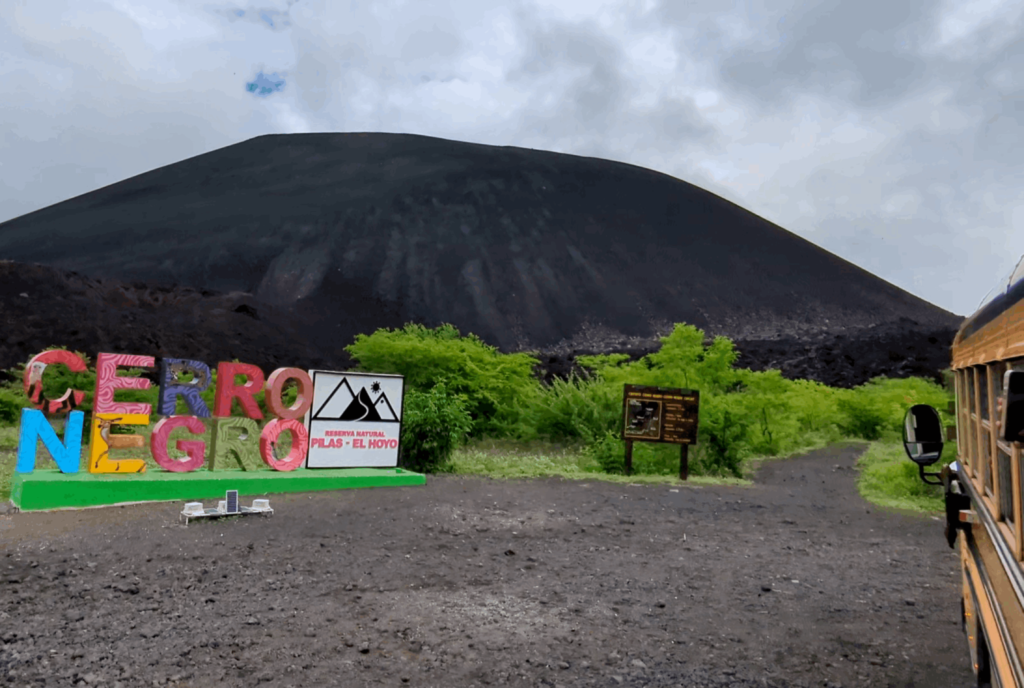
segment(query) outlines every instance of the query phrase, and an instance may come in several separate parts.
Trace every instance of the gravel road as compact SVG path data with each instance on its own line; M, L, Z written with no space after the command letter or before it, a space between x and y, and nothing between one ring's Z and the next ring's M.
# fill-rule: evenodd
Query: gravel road
M502 481L447 476L431 477L427 486L270 497L276 515L194 522L186 527L176 522L181 503L0 517L0 680L15 686L473 686L896 687L959 688L971 684L967 645L959 624L958 563L935 517L889 513L865 503L856 493L854 463L864 446L848 444L763 466L753 487L640 486L556 480Z

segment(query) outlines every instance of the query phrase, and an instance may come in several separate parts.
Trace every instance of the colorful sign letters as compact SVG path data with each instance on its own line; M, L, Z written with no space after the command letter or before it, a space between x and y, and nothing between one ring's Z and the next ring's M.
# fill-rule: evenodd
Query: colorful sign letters
M168 448L170 432L180 427L197 436L207 431L203 418L212 418L212 440L208 470L240 467L248 471L259 469L261 463L276 471L292 471L307 463L307 467L397 466L402 394L401 376L375 375L369 391L363 385L357 393L352 391L365 374L313 371L313 376L298 368L278 368L267 379L259 367L243 363L219 363L212 413L200 395L213 382L210 368L200 361L166 358L161 360L157 414L165 416L155 425L148 444L154 462L171 473L198 471L207 461L206 443L198 439L176 439L174 447L186 457L172 458ZM42 378L47 365L64 364L74 373L87 370L85 362L71 351L53 350L36 355L26 367L23 383L34 408L23 408L16 471L23 474L34 471L37 445L41 441L63 474L79 472L85 414L79 408L85 392L69 389L55 401L44 398ZM148 390L149 379L117 375L119 367L152 368L157 364L152 356L100 353L97 357L93 412L89 430L88 468L91 473L140 473L146 470L145 457L114 459L109 450L146 446L144 436L111 432L117 426L149 425L151 404L117 402L114 393L120 389ZM44 414L67 415L62 441ZM277 458L274 448L285 433L290 433L291 449L285 458ZM286 407L282 396L286 383L293 379L297 386L296 402ZM263 414L254 396L264 390L266 406L275 417L259 427ZM192 415L174 415L179 395ZM315 401L319 404L308 425L303 421ZM230 416L236 401L245 417ZM192 381L180 381L181 373L191 373ZM235 384L236 376L243 376L245 383ZM345 408L332 416L341 403Z

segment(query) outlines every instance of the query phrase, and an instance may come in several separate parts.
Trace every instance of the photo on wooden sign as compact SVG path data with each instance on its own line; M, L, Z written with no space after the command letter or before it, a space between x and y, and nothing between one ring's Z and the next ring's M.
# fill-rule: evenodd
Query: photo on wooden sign
M628 399L624 433L626 438L643 438L658 439L661 434L661 401Z

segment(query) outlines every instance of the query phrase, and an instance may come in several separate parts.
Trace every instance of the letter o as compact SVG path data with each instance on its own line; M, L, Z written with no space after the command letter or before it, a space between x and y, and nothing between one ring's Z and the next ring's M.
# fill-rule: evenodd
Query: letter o
M260 454L265 464L276 471L291 471L297 469L306 458L308 441L308 434L304 425L296 419L275 419L266 424L260 435ZM284 431L292 431L292 447L285 459L275 459L273 452L273 444Z
M306 372L297 368L279 368L273 372L267 380L265 400L270 411L281 419L295 419L303 417L312 404L312 381ZM283 403L282 396L284 385L287 381L292 379L297 380L299 389L295 405L286 408Z

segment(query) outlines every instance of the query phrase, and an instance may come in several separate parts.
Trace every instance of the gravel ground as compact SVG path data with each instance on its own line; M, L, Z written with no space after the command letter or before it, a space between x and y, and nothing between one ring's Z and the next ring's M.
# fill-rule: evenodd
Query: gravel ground
M851 444L765 465L751 487L640 486L555 480L504 481L442 476L421 487L270 497L276 515L194 522L186 527L176 522L181 503L0 517L0 680L16 686L366 686L675 686L694 687L873 686L962 687L971 683L967 646L959 624L958 563L935 517L890 513L868 505L856 494L853 465L863 446Z

